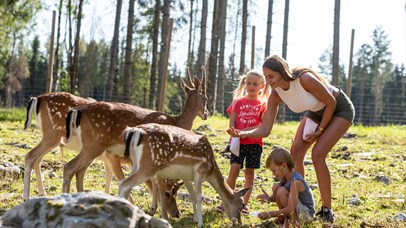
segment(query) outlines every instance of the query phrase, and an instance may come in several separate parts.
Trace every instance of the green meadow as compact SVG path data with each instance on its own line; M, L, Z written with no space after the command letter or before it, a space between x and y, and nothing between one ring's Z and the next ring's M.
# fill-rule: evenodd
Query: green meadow
M337 221L333 224L323 224L318 219L307 227L406 227L406 221L401 217L406 215L405 197L406 193L406 126L364 126L354 125L332 150L327 157L332 179L333 208ZM19 167L21 171L20 175L0 172L0 216L13 207L23 202L23 179L24 155L39 143L41 136L34 120L30 129L24 132L25 110L21 109L6 110L0 108L0 165L5 166L15 165ZM265 140L264 153L262 159L262 166L256 173L256 178L249 206L250 211L262 211L276 209L276 204L270 203L263 204L254 197L261 194L261 187L269 191L274 183L274 179L271 172L264 167L265 159L274 147L283 147L289 149L299 122L276 123L271 133ZM229 162L225 151L229 137L225 131L228 126L228 119L221 116L213 116L206 120L196 119L193 129L196 133L206 135L211 143L216 156L216 160L224 176L228 176ZM42 169L45 185L48 195L56 195L61 193L63 165L78 153L74 151L67 151L62 155L59 148L55 148L52 152L46 155L42 162ZM204 200L202 204L204 224L208 227L231 227L232 223L225 214L221 214L214 209L220 204L219 196L209 184L205 183L203 189ZM105 175L103 163L95 160L88 169L85 178L85 189L90 191L104 191ZM193 227L193 210L189 199L182 194L177 201L182 217L169 219L173 227ZM312 187L316 202L316 211L320 208L321 202L314 169L311 163L311 151L309 150L306 157L306 179ZM134 189L132 193L137 205L146 211L152 202L145 187L142 185ZM271 221L263 221L249 215L242 217L242 225L232 227L275 227ZM35 177L33 173L31 184L31 197L37 196ZM117 180L113 179L110 194L117 195L118 189ZM240 177L237 182L237 190L243 187L244 174L240 171ZM71 192L75 192L75 179L73 179ZM130 172L130 168L124 165L123 169L126 173ZM188 193L183 185L179 192ZM154 216L159 216L159 212Z

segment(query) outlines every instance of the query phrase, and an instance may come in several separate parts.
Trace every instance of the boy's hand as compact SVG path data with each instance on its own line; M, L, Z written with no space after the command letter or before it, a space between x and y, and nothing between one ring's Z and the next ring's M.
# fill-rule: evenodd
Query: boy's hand
M261 189L263 193L263 194L257 196L257 199L258 197L261 201L262 202L270 202L268 201L269 197L268 193L266 193L266 192L262 187Z
M258 214L258 218L262 220L265 220L271 218L270 214L267 212L262 212Z

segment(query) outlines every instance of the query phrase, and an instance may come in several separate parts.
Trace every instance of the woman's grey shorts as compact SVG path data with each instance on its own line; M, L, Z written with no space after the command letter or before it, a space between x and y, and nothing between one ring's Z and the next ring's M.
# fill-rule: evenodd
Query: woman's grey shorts
M340 89L339 93L335 99L336 99L336 107L333 116L337 116L345 119L353 123L355 115L355 110L353 104L346 94L339 88ZM324 109L323 109L316 112L310 111L307 112L305 116L319 123L321 121L324 111Z

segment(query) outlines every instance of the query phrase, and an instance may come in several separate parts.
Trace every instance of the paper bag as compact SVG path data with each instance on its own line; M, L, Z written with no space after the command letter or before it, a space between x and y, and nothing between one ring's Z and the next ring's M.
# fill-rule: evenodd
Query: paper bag
M311 133L315 132L318 126L318 123L314 122L312 119L308 118L306 118L306 120L303 133L303 140L305 140L309 138L307 135Z
M238 137L233 137L231 138L230 147L230 151L237 156L239 156L240 146L240 138Z

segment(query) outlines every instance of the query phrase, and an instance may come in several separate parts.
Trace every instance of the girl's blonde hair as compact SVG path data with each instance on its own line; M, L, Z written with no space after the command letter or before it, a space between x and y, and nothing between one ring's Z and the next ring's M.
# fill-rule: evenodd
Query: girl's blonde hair
M265 85L263 89L261 91L259 95L259 100L262 102L266 102L271 92L271 87L266 83L266 79L264 75L258 71L254 69L253 69L249 71L246 74L240 78L238 87L233 91L233 100L235 100L244 96L245 96L245 83L248 76L254 76L259 77L262 79L262 83Z
M283 148L275 148L267 158L266 163L266 167L269 168L272 162L276 165L279 166L283 164L284 163L286 163L289 170L291 170L295 168L295 164L292 157L289 152L289 151Z

